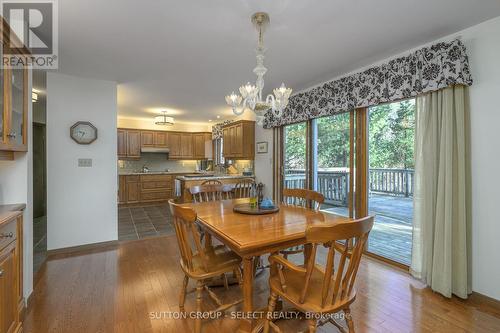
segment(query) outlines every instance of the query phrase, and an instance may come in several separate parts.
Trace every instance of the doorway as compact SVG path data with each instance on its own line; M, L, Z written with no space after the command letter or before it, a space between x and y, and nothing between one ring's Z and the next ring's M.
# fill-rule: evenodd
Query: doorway
M45 261L47 256L47 174L46 143L46 73L39 70L33 70L33 93L35 93L37 98L32 99L33 120L32 125L33 169L33 271L35 275L38 272Z

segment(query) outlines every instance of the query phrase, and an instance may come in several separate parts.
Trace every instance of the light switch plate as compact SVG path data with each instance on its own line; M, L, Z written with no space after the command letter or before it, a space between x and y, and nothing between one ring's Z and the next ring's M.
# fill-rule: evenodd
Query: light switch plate
M92 159L88 158L79 158L78 161L78 167L92 167Z

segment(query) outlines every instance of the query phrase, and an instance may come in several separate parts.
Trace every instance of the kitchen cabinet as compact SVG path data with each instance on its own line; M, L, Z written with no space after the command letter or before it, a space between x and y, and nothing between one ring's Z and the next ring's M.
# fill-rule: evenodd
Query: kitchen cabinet
M14 160L14 151L27 151L27 147L28 139L27 135L28 123L27 115L28 111L28 103L31 102L31 95L28 89L28 68L24 67L18 67L14 68L8 68L0 69L0 159ZM0 37L2 44L1 50L3 50L6 40L0 32ZM18 42L15 36L11 36L11 43L16 43ZM3 28L4 34L11 30Z
M182 132L180 142L181 140L181 158L190 159L194 158L193 157L193 135L190 133L183 133Z
M126 176L122 175L120 175L119 178L119 184L118 201L119 203L123 203L127 202L127 191L126 180Z
M168 148L168 132L160 131L155 131L154 134L154 146L160 148Z
M127 130L127 156L130 158L140 158L141 152L141 142L140 131L131 130Z
M169 159L177 159L186 160L212 158L206 155L207 150L205 146L207 141L211 141L212 134L208 132L178 132L164 131L142 130L129 129L119 128L117 132L118 150L118 157L121 159L139 159L141 155L141 147L164 148L169 148Z
M141 154L141 134L139 130L118 129L117 134L117 150L118 158L123 159L139 159Z
M170 159L174 159L181 158L181 134L179 133L175 133L171 132L173 133L169 133L169 147L168 147L170 151L169 153L169 157Z
M125 177L126 191L126 202L129 203L138 203L140 200L140 180L139 176L127 176Z
M22 332L22 313L24 310L24 303L22 283L23 278L22 261L22 211L4 211L5 205L0 210L0 308L0 333L13 333Z
M141 146L144 147L153 147L154 145L154 132L150 131L141 131Z
M157 202L164 202L172 198L174 193L174 178L172 175L164 174L142 174L138 175L119 175L119 204L135 204Z
M204 159L205 157L205 135L202 133L198 134L193 134L193 157L196 158Z
M118 133L117 142L118 145L117 149L117 153L119 158L123 158L127 157L127 132L126 130L118 129Z
M232 159L238 159L253 160L255 157L255 122L244 120L231 123L223 127L223 154L225 158Z

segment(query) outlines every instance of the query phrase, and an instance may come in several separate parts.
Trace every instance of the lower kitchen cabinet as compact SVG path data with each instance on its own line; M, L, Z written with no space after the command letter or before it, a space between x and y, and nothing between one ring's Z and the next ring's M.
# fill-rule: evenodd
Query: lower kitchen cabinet
M123 175L119 176L119 204L134 204L158 202L163 202L173 198L174 179L172 175L156 174L149 175L145 174L139 175Z
M24 310L23 285L22 254L22 211L5 213L3 206L0 211L1 216L0 220L0 333L15 333L22 332L22 314ZM2 218L7 214L7 218Z

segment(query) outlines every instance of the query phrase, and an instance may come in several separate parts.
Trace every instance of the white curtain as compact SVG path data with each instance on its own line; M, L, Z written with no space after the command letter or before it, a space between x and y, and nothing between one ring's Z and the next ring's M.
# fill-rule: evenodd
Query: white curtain
M465 299L471 293L470 262L470 198L469 121L468 87L457 85L417 97L415 147L414 227L411 272L434 290L447 297L453 294Z

